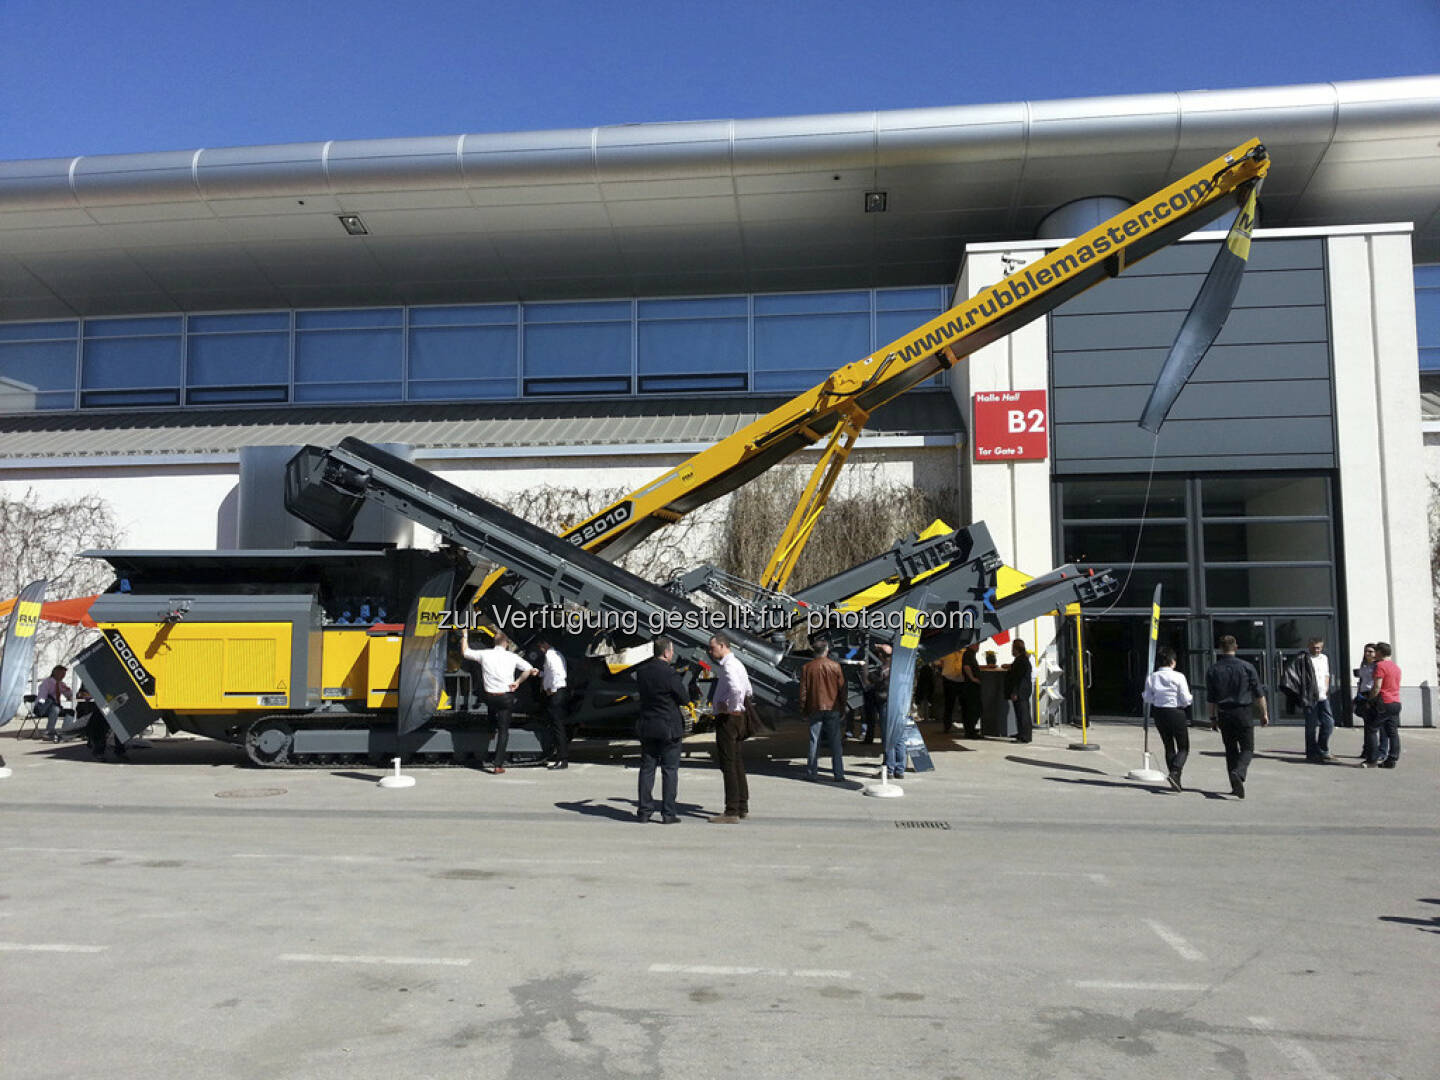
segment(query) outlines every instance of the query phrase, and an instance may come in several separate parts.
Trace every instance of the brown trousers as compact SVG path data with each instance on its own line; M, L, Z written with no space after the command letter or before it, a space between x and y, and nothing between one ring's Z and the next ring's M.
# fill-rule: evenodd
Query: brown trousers
M716 726L716 748L724 784L725 805L724 814L734 816L748 814L748 784L743 757L740 733L745 729L746 721L744 714L717 713L715 718Z

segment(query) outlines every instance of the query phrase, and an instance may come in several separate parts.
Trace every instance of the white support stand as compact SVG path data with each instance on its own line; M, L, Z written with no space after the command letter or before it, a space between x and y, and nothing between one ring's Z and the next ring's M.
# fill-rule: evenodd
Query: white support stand
M867 796L887 798L895 798L904 796L904 791L899 785L890 783L889 777L888 766L882 765L881 778L881 783L869 785L863 788L863 794Z
M1126 775L1127 779L1150 783L1164 783L1167 778L1166 774L1152 767L1151 754L1147 750L1144 754L1144 767L1130 771Z
M0 766L0 779L9 779L13 774L13 770L7 766Z
M379 780L379 786L386 788L406 788L415 786L416 782L414 776L402 775L400 771L401 759L397 757L392 760L394 768L394 773L386 776Z

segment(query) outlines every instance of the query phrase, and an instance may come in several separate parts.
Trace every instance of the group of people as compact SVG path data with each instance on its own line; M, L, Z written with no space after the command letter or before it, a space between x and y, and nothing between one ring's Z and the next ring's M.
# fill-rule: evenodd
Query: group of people
M541 675L541 691L545 708L545 722L540 732L546 768L561 770L568 768L568 735L565 718L568 695L568 668L563 654L546 640L536 641L536 648L542 657L540 670L512 649L510 640L502 633L496 632L489 648L471 649L468 629L462 633L461 652L465 659L477 663L481 671L482 693L489 720L495 732L495 748L490 772L504 775L507 757L509 733L520 687L533 675Z
M1033 723L1033 668L1025 642L1017 638L1011 642L1011 662L1002 667L994 663L994 653L987 653L987 664L980 665L978 643L946 655L936 662L942 690L940 712L941 731L947 733L954 730L955 711L958 705L963 730L961 738L982 738L983 699L982 690L982 672L1003 671L1003 696L1013 710L1016 728L1015 741L1025 743L1032 741ZM922 703L934 693L926 694L928 687L917 685L917 702Z
M111 734L108 722L86 690L73 691L65 679L69 669L64 665L56 665L47 677L37 685L33 715L46 719L46 726L43 738L47 741L58 743L63 737L60 727L61 718L69 711L64 706L65 701L71 702L75 719L84 721L87 744L97 761L105 758L108 746L112 745L116 758L123 761L128 757L125 742Z
M691 699L674 662L674 642L663 636L654 639L652 656L635 668L640 702L636 731L641 747L636 819L643 824L655 819L654 780L657 768L662 777L660 815L661 824L678 824L678 774L684 728L684 711ZM724 811L707 819L714 824L737 824L749 816L748 781L741 744L752 732L752 689L748 674L724 634L717 634L708 641L708 652L715 665L716 676L711 704L714 717L716 750L724 787Z
M1227 634L1216 642L1220 656L1205 673L1208 711L1212 729L1219 730L1225 747L1226 767L1232 795L1245 799L1245 784L1254 751L1254 726L1270 723L1268 702L1256 667L1238 656L1238 640ZM1395 768L1399 758L1400 671L1388 642L1366 644L1361 666L1354 671L1358 681L1354 712L1364 721L1363 767ZM1166 645L1158 650L1159 667L1147 677L1142 699L1151 706L1154 723L1164 745L1168 783L1176 792L1183 790L1182 775L1189 751L1189 707L1193 700L1185 675L1176 670L1176 652ZM1297 700L1304 710L1306 760L1322 763L1334 762L1329 743L1335 726L1330 701L1332 679L1322 637L1311 638L1306 652L1285 665L1280 687Z

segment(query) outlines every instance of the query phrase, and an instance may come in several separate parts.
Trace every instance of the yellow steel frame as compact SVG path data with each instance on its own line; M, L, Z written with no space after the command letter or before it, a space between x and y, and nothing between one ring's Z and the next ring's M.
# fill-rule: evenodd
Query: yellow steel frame
M784 583L855 437L849 428L881 405L946 369L963 357L1051 310L1058 302L1104 279L1093 274L1098 266L1112 277L1148 252L1137 245L1243 191L1267 174L1271 162L1258 140L1251 139L1139 202L1107 221L868 356L839 368L822 382L562 533L588 550L622 553L650 532L731 491L776 462L832 433L845 444L844 451L827 449L767 570L767 578Z
M869 416L868 412L852 405L837 424L796 505L760 581L762 587L778 591L783 589L826 503L840 472Z

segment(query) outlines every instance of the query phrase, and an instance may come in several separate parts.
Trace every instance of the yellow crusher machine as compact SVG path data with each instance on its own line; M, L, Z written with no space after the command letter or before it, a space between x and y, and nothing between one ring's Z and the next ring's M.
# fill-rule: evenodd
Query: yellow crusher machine
M781 460L819 442L825 446L759 586L779 595L861 428L874 409L1243 202L1270 167L1264 148L1252 139L868 356L842 367L821 383L556 537L418 469L352 439L330 452L307 447L287 476L287 508L338 538L334 545L278 551L196 552L91 552L112 564L117 581L90 609L103 638L77 658L77 672L119 734L128 736L154 722L243 745L257 764L283 765L414 754L460 757L482 753L489 736L469 712L466 687L437 683L450 633L442 619L460 593L493 588L502 602L633 613L639 637L688 616L703 627L702 608L597 556L624 553L656 530L749 481ZM976 569L965 587L978 609L980 635L1004 629L991 605L999 563L979 523L955 534L944 561L872 560L874 576L853 575L851 596L888 580L891 603L916 579L933 580L952 558L968 558ZM438 552L343 543L357 505L368 498L422 522L450 541ZM737 646L764 698L779 707L792 691L795 671L780 637L740 636ZM1042 593L1067 602L1094 600L1098 592L1062 570L1043 576L1014 609L1015 624L1044 610ZM591 702L599 714L629 712L624 681ZM690 658L700 657L708 631L679 641Z

